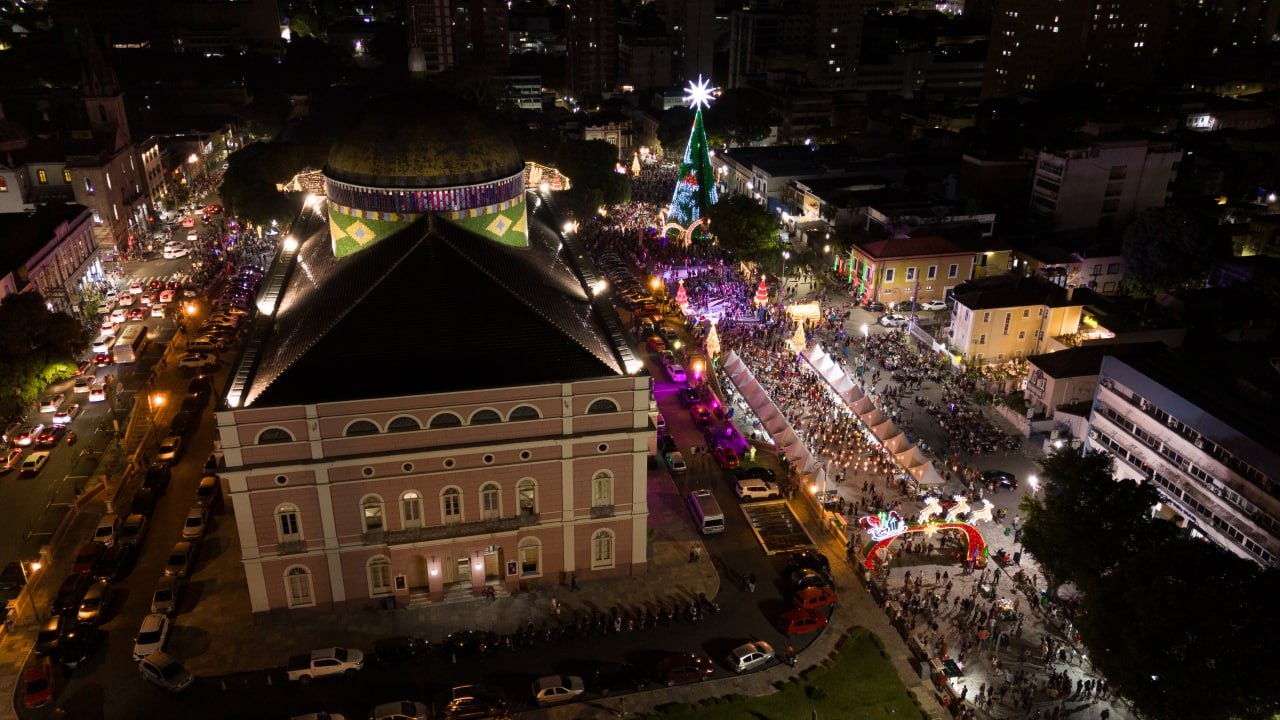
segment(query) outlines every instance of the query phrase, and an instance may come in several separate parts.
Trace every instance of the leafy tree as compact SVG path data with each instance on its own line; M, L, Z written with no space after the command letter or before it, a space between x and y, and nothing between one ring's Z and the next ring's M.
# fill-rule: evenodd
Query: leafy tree
M1211 227L1200 217L1176 208L1162 207L1149 209L1140 215L1125 231L1123 238L1123 254L1127 262L1126 281L1140 294L1152 294L1187 286L1202 285L1214 262L1225 254L1225 247Z
M778 249L779 245L777 240L778 226L776 221L764 207L745 196L734 195L721 199L707 211L711 232L724 247L742 259L757 259Z
M1280 637L1280 618L1270 606L1280 589L1280 573L1263 569L1203 541L1183 537L1132 555L1085 597L1085 612L1077 625L1091 659L1119 692L1135 703L1145 716L1172 720L1271 719L1280 700L1280 690L1274 681L1274 638Z
M1153 518L1150 511L1160 500L1153 485L1113 479L1111 457L1101 453L1086 454L1079 448L1065 447L1040 461L1045 487L1042 499L1028 494L1020 505L1026 518L1022 543L1040 562L1053 588L1064 583L1071 583L1087 592L1113 572L1118 565L1136 553L1174 537L1177 528L1165 521Z
M570 179L571 189L562 195L561 202L577 217L588 217L602 205L623 203L630 200L630 185L627 177L614 171L618 160L617 147L603 140L571 140L559 145L555 151L555 166Z
M15 414L32 404L51 382L71 376L75 369L74 357L89 345L89 333L80 322L66 314L49 311L42 296L32 291L8 296L0 304L0 335L7 339L0 347L0 412Z
M254 143L232 154L228 159L228 165L219 193L233 213L256 224L269 224L272 219L285 223L292 219L300 207L297 199L276 189L276 185L290 179L299 171L307 167L318 167L316 158L310 157L307 147L294 143Z

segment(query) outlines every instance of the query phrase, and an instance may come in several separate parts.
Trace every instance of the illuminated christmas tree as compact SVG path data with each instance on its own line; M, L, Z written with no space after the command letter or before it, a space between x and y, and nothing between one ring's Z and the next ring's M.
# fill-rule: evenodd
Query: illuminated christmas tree
M704 216L709 208L717 201L714 173L711 163L701 110L709 105L713 88L700 76L697 81L689 83L684 100L696 110L691 133L685 150L677 183L667 217L671 221L688 228Z

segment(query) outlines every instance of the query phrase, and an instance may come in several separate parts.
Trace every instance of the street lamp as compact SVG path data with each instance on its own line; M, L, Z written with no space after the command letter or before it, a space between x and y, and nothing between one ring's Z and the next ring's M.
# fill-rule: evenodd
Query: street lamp
M791 256L789 251L783 250L781 254L782 260L781 268L782 268L781 276L784 284L785 284L785 268L786 262Z
M149 415L149 419L151 423L153 436L158 449L160 439L158 432L158 425L156 421L156 415L166 402L166 397L164 393L154 392L147 395Z
M36 619L38 625L43 626L44 620L40 614L34 598L34 584L32 579L42 566L40 561L36 560L28 563L19 562L19 566L22 571L27 595L33 614Z

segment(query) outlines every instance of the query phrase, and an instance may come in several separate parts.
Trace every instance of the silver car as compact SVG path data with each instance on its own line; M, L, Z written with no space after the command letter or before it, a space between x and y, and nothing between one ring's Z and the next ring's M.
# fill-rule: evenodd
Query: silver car
M176 577L166 575L161 577L153 594L149 613L157 613L172 616L176 614L181 592L181 581Z
M764 666L774 659L775 654L773 649L767 642L758 641L739 646L731 651L727 659L729 667L736 673L744 673Z
M162 651L156 651L143 658L139 663L140 674L147 680L174 693L182 691L191 685L195 677L187 670L173 657Z

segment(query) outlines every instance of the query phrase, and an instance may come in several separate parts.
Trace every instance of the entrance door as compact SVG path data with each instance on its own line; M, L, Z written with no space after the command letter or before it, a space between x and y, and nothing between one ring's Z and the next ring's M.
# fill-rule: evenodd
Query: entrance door
M484 560L485 582L494 582L501 581L503 576L502 569L503 565L502 560L501 546L494 545L485 549L484 554Z
M460 583L471 583L471 569L470 558L466 555L461 555L456 558L456 564L457 570L456 577L456 581Z
M410 564L408 580L410 587L427 587L429 583L428 574L428 561L426 557L422 556L415 556Z

